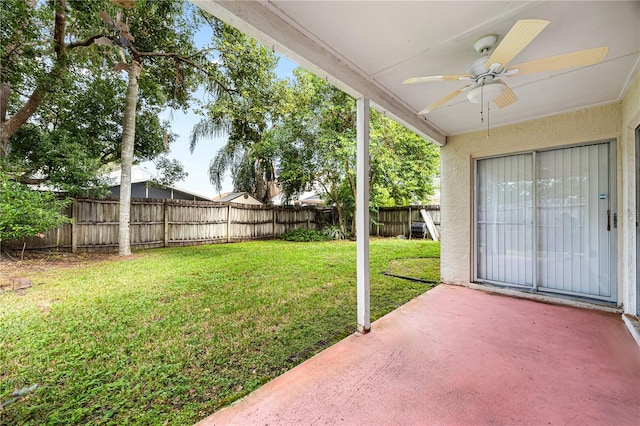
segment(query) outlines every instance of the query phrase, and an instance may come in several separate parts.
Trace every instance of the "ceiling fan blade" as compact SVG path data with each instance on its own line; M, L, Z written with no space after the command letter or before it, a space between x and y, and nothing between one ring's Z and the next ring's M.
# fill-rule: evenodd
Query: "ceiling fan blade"
M469 74L453 74L451 75L445 75L431 76L411 78L406 79L402 84L410 84L428 82L444 81L451 80L449 81L464 80L470 80L473 76Z
M507 70L507 76L528 74L533 73L557 70L560 69L584 66L596 64L602 61L608 52L609 46L600 47L572 52L525 62L511 66Z
M504 89L501 95L493 101L499 108L503 108L512 104L518 100L515 94L508 85L501 80L497 80L497 82L503 85Z
M434 110L465 91L474 84L470 84L449 94L438 100L421 111L417 114L426 114Z
M516 56L548 25L550 21L535 19L530 19L526 20L518 20L495 49L486 64L488 69L497 70L503 68Z

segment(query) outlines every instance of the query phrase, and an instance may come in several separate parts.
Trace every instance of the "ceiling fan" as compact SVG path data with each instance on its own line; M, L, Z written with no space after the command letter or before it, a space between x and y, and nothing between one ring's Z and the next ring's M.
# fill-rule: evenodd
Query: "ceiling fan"
M474 43L474 47L482 56L467 67L464 74L441 75L411 78L404 80L403 84L444 81L450 80L471 81L469 84L443 97L419 112L419 114L426 114L441 106L462 93L467 92L467 99L473 103L482 103L492 101L501 109L519 100L513 92L500 78L595 64L599 63L607 54L610 46L605 46L552 56L508 66L511 61L548 25L550 21L537 19L518 20L498 45L490 56L488 52L493 48L498 38L498 35L487 35L479 39Z

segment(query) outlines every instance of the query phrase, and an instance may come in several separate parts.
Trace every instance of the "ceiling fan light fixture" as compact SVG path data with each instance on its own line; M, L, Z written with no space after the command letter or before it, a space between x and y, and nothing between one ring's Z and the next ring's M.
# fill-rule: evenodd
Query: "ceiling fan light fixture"
M497 82L490 82L483 85L479 85L470 90L467 94L467 97L469 101L476 104L480 104L484 100L485 102L492 101L501 96L505 89L503 85Z

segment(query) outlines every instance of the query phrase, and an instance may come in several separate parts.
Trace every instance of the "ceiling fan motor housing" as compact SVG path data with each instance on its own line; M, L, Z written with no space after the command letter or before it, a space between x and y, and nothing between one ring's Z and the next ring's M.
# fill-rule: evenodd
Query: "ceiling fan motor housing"
M491 74L486 65L489 58L489 55L483 55L482 57L474 61L468 65L465 71L468 74L472 75L477 82L479 76L480 77L484 75Z

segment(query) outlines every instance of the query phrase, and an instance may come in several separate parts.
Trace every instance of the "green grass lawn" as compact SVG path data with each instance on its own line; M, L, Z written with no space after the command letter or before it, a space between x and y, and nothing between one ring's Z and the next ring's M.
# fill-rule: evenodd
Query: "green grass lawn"
M36 284L23 292L0 292L0 403L11 399L11 392L37 383L39 387L27 397L0 410L0 424L77 424L82 423L125 424L190 424L223 407L353 332L356 325L355 242L296 243L280 241L251 242L141 251L129 259L91 260L75 266L30 268L28 261L20 267L20 274ZM375 239L371 244L371 314L375 320L430 288L425 284L381 275L390 268L398 275L420 274L417 278L438 279L439 244L422 240Z

